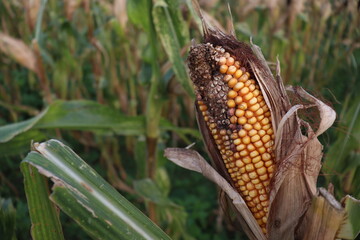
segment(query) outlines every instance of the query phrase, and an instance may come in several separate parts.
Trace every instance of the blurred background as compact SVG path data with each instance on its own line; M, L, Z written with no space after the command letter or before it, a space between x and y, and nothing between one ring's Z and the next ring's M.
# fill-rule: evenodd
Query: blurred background
M31 0L0 0L0 126L23 121L23 126L9 134L0 129L0 205L5 212L16 213L14 223L17 239L30 239L30 222L19 164L30 150L30 142L56 138L67 144L128 199L158 224L174 239L246 239L228 222L219 204L216 186L198 174L177 167L163 157L163 150L168 147L184 147L195 142L194 148L208 159L196 123L193 104L193 94L186 68L186 59L191 40L201 42L201 24L189 0ZM283 81L288 85L299 85L322 99L336 110L337 118L333 127L320 137L324 150L323 167L317 185L327 188L330 182L334 185L334 193L339 201L346 193L360 199L360 72L360 1L350 0L286 0L238 0L202 0L200 4L209 22L227 31L231 29L232 21L239 40L246 42L252 37L253 42L260 46L270 66L274 69L276 58L280 59ZM86 234L71 220L61 214L65 239L87 239ZM229 13L228 3L231 9L232 19Z

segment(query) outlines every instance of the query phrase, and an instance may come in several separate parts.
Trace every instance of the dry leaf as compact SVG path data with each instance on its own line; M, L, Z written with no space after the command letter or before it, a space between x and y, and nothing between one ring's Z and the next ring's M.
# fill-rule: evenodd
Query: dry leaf
M20 64L32 71L36 73L36 57L33 51L23 42L22 41L9 36L1 32L0 33L0 50L5 54L12 58Z

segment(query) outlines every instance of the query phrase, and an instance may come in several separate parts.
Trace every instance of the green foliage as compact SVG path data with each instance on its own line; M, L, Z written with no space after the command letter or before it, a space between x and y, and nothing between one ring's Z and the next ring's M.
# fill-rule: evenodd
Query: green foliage
M30 228L22 177L19 168L20 161L28 151L32 140L41 141L52 138L60 139L69 145L112 185L139 208L151 216L173 239L244 239L224 219L217 201L216 188L199 175L182 170L163 159L162 149L172 146L184 147L196 141L195 149L205 154L196 124L193 106L193 97L185 65L186 55L192 38L201 42L201 24L189 0L152 0L77 1L35 0L25 4L20 1L2 0L0 4L0 32L20 40L34 52L39 66L38 72L33 72L0 51L0 197L11 198L16 209L16 239L30 239ZM282 77L287 84L300 85L325 98L336 109L338 116L335 127L321 137L326 151L319 186L326 186L330 182L334 183L336 196L342 196L347 193L360 198L359 130L359 98L356 90L360 88L360 76L359 19L356 1L347 1L347 5L332 1L316 1L284 1L271 6L272 1L254 4L243 1L229 1L237 37L247 43L252 36L254 42L261 47L272 68L278 55L281 65ZM201 6L205 15L214 23L229 29L230 17L227 4L221 1L202 1ZM61 214L63 230L66 239L86 238L70 219ZM33 40L36 36L39 47L37 52Z
M32 221L32 235L34 239L63 239L61 229L57 223L56 229L51 224L52 222L59 223L58 218L53 220L48 215L52 214L56 218L56 211L54 207L46 207L47 203L52 206L50 199L63 211L76 221L93 239L170 239L167 235L121 195L76 154L71 149L60 142L55 140L50 140L43 143L34 145L34 151L30 152L21 164L25 179L25 188L29 204L30 214ZM37 171L51 179L55 184L49 199L47 187L42 182L44 183L44 177L40 175ZM60 236L53 236L60 233Z

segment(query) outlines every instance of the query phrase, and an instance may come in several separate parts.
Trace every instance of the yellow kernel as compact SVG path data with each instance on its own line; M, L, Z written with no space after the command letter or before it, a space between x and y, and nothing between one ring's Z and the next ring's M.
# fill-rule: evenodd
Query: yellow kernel
M256 164L256 163L260 162L261 158L261 156L257 156L252 159L252 163Z
M241 167L239 171L241 172L239 173L245 173L246 171L245 167Z
M244 149L245 149L245 145L244 144L240 144L236 146L236 150L239 152ZM239 155L240 157L240 154Z
M254 212L254 216L257 220L258 218L257 222L258 220L258 224L260 219L261 223L261 224L258 225L262 225L262 223L261 217L262 217L259 212L255 213Z
M264 119L264 115L259 115L258 117L257 115L257 120L260 121L263 119Z
M271 124L266 124L268 125L263 125L262 129L266 131L271 128Z
M263 136L261 140L264 141L262 142L266 144L269 140L270 142L270 138L272 138L268 135L264 135L266 136ZM263 131L265 132L266 131L262 130Z
M228 82L228 86L231 88L233 88L237 82L237 79L233 78L231 78Z
M252 198L249 196L247 196L246 195L245 200L249 202L249 200L250 202Z
M262 154L262 159L265 161L267 161L271 159L271 155L269 153L266 153ZM266 166L266 163L265 164Z
M257 162L254 166L255 166L255 168L259 169L257 168L263 167L264 163L263 161L261 161Z
M244 82L248 80L249 76L246 74L244 74L238 79L242 82Z
M220 132L221 135L224 136L226 135L226 130L225 129L221 129Z
M246 145L250 143L251 140L249 136L246 136L242 138L242 142Z
M238 104L238 109L245 110L247 109L247 104L243 102L243 104L242 102L239 106Z
M269 110L268 106L267 106L265 103L262 107L261 104L259 105L263 108L264 112L268 112Z
M241 137L243 137L247 135L246 131L244 129L240 129L242 130L239 130L238 135Z
M249 172L254 171L254 166L251 162L249 165L248 163L245 167L246 171Z
M254 94L250 92L244 96L244 100L246 101L250 101L248 100L252 99L253 95Z
M248 144L247 146L247 150L250 151L250 152L255 150L255 146L252 144Z
M267 170L269 173L273 173L274 169L274 165L270 165L272 166L269 166Z
M267 117L271 117L271 113L272 112L268 111L264 113L264 116Z
M272 128L268 129L266 133L270 135L272 135L274 133L272 129L270 129Z
M248 134L250 137L251 137L257 134L257 130L253 129L252 130L252 126L249 124L245 124L244 127L246 125L250 125L251 127L251 129Z
M224 56L225 58L229 58L230 57L230 53L226 52L225 51Z
M225 75L223 79L226 83L227 82L231 79L232 79L232 75L227 74L229 75Z
M241 191L245 191L246 190L246 186L241 186L240 189Z
M256 88L253 92L255 98L256 97L260 95L260 91L257 89Z
M249 177L250 179L254 179L257 178L257 173L254 171L249 173Z
M222 65L226 64L227 61L225 57L220 57L218 63L220 65Z
M243 73L242 74L242 70L239 69L235 72L234 77L236 78L240 78L241 77Z
M262 189L263 188L264 188L263 184L261 183L259 183L255 185L255 188L258 190Z
M265 167L262 167L256 170L257 172L260 176L266 174L266 170L267 171ZM268 172L269 170L269 169L271 166L268 168Z
M244 186L245 184L246 183L242 180L239 180L237 183L239 184L237 185Z
M245 112L245 111L240 109L236 109L235 112L235 116L240 117L244 116Z
M256 184L260 183L260 180L259 179L253 179L250 181L254 184Z
M265 164L266 167L268 167L272 165L273 165L273 161L271 159L270 161L266 161Z
M253 97L253 98L249 100L249 104L252 105L256 104L257 102L257 98Z
M242 194L245 196L248 196L249 195L249 191L245 189L247 188L246 187L243 188L246 190L242 190Z
M274 141L270 141L264 144L266 145L263 145L267 148L272 147L274 143Z
M228 68L228 66L226 65L221 65L219 70L221 74L222 73L223 74L227 72Z
M262 154L266 152L266 149L263 147L259 147L258 150L259 153ZM261 141L260 140L260 142L261 142Z
M245 149L243 150L239 153L241 157L242 156L243 157L248 155L248 151Z
M261 124L257 122L253 125L253 127L254 129L259 130L261 129Z
M240 160L236 160L235 163L236 166L239 167L243 167L244 165L244 163Z
M260 148L262 146L263 146L262 140L261 142L260 140L254 143L255 147Z
M227 101L227 104L229 108L234 108L236 105L234 100L232 99L231 99Z
M253 184L250 182L249 181L246 185L246 189L249 190L249 191L254 189L254 184Z
M259 130L259 134L261 138L262 137L267 133L263 130ZM268 136L268 135L267 134L267 136Z
M255 150L250 153L250 157L253 158L259 155L259 152Z
M243 125L243 129L246 129L244 130L250 131L252 129L252 125L246 123L246 124Z
M265 117L267 118L264 118L261 122L262 125L266 125L270 122L269 119L270 118Z
M235 100L236 105L240 105L241 104L243 100L241 96L236 96L234 100Z
M245 83L245 87L246 85L247 87L251 85L251 80L247 80Z
M252 198L257 196L258 194L256 190L253 190L249 191L249 196L252 197Z
M256 142L260 140L260 136L257 134L251 137L251 142Z
M253 202L249 200L250 201L246 204L251 208L252 208L256 206L254 202L253 204ZM253 199L251 197L248 198Z
M262 217L263 224L264 222L266 225L267 221L267 217ZM263 227L263 231L266 232L266 228L264 229Z
M244 117L239 117L238 120L238 124L243 125L247 122L247 119Z
M240 90L240 94L243 95L247 95L245 94L249 93L249 88L248 87L244 87Z
M239 159L240 157L239 153L237 152L235 152L233 156L235 159Z
M268 179L268 175L266 174L259 176L259 179L263 181L267 180Z
M228 98L234 99L233 98L237 97L237 92L232 90L231 89L228 93L227 97L228 95Z
M254 208L251 208L250 211L254 214L258 212L258 210L255 206ZM259 225L261 225L260 223ZM258 221L258 223L259 223L259 222Z
M247 157L242 158L242 161L246 164L247 164L251 163L251 158L249 156L245 156Z
M266 194L262 194L264 195L260 195L259 198L260 201L266 201L268 198Z
M253 84L252 83L249 87L249 89L251 92L255 90L256 88L257 87Z
M234 66L229 66L226 73L232 75L236 72L237 68Z
M250 180L249 175L247 173L243 173L245 174L241 174L243 175L241 176L243 181L245 182L249 182Z
M245 117L249 118L253 117L253 112L248 110L246 111L245 112Z
M236 145L242 144L241 143L241 139L239 138L236 139L232 142Z
M258 120L254 117L253 117L249 119L248 122L250 124L255 124L257 121Z
M232 64L233 66L235 61L233 57L229 57L228 59L227 57L226 64L226 65L231 66Z
M205 105L199 105L199 110L201 111L205 111L209 108Z
M237 82L233 88L234 91L240 91L238 90L243 89L244 85L242 82Z
M256 104L252 105L249 109L255 112L256 111L260 108L260 106L257 102Z
M259 116L263 114L264 112L262 108L259 108L256 112L255 110L255 115Z
M259 204L260 202L259 198L257 197L252 200L255 204Z
M235 65L239 70L240 66L240 62L239 61L235 61L234 63L234 67Z

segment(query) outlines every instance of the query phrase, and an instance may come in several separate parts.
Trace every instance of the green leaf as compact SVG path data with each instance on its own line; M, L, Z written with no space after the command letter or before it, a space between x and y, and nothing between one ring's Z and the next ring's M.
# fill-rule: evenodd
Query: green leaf
M33 127L47 112L49 108L47 108L35 117L28 120L17 123L10 124L3 126L0 127L0 143L3 143L8 141L20 134L27 131Z
M16 215L16 211L14 207L13 206L11 199L6 199L0 198L0 235L2 240L15 240L16 238L15 231Z
M152 180L147 178L148 179L145 179L134 181L134 187L137 192L143 197L148 200L162 206L175 206L175 204L171 201L164 195L156 184Z
M78 100L80 101L56 101L38 115L36 117L20 122L7 125L0 127L0 143L8 142L15 137L32 129L51 129L60 128L65 129L88 130L90 131L99 129L108 130L112 130L118 134L123 135L139 135L144 134L144 117L130 117L122 115L121 113L111 108L92 101Z
M92 238L99 239L170 239L166 234L141 212L129 202L67 146L56 140L51 140L40 144L34 144L35 151L30 152L23 162L28 162L34 166L43 174L50 178L55 184L50 198L66 213L76 221Z
M177 15L173 16L171 14L171 9L166 1L162 0L156 0L153 9L153 18L156 30L165 51L168 56L170 61L173 65L173 69L176 75L178 80L185 90L190 96L194 96L193 90L190 84L189 78L185 67L184 62L180 54L182 46L182 43L186 37L182 35L182 32L179 28L184 24L180 24L181 20Z
M127 5L126 3L128 17L132 23L138 27L143 29L146 32L150 31L151 27L151 21L150 23L151 15L151 1L149 0L137 0L135 1L131 0L127 0Z
M337 236L337 238L342 239L355 239L358 234L359 234L360 230L360 201L351 197L351 196L347 195L344 199L345 211L346 209L347 216L345 221L341 227Z
M0 143L0 156L9 156L18 154L23 153L28 151L31 141L41 141L45 139L46 137L43 133L37 130L30 130L26 132L16 136L9 141L4 143Z
M38 173L37 169L25 162L21 163L21 170L23 174L24 178L25 191L27 199L31 222L32 222L31 233L33 240L50 239L64 239L58 213L55 206L49 199L47 179Z
M34 126L34 128L43 129L55 128L70 129L82 130L105 129L112 129L117 133L123 135L139 135L144 133L144 119L141 117L130 117L123 115L119 112L111 108L92 101L80 100L82 101L55 101L50 107L47 114Z

